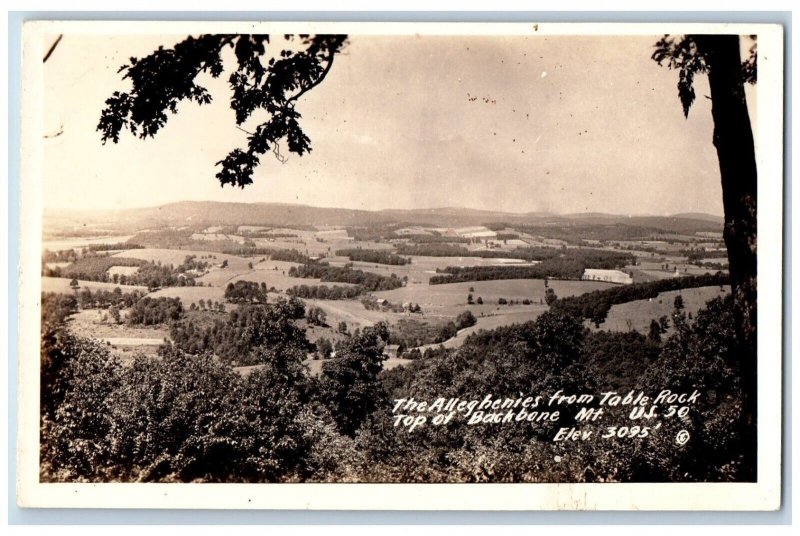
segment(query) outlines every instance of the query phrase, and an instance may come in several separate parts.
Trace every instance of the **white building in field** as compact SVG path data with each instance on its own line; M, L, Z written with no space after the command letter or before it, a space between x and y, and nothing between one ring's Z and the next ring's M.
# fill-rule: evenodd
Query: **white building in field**
M600 281L621 284L632 284L633 282L631 276L619 270L593 269L585 269L581 280Z

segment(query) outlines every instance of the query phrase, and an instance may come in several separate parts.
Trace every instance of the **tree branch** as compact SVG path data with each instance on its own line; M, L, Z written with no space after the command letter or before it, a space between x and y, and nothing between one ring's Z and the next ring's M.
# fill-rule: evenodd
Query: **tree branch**
M287 99L286 103L294 102L298 99L304 94L318 85L324 80L330 70L331 70L335 55L334 49L329 49L327 61L327 64L320 77L311 84L307 86L300 91L295 95Z

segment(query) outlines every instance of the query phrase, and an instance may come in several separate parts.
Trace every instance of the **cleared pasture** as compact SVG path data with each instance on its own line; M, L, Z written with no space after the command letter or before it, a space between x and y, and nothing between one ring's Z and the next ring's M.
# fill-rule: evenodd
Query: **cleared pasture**
M645 335L648 331L651 320L665 316L670 317L674 309L674 301L677 294L682 296L686 313L696 314L698 310L704 307L707 301L730 293L730 286L724 286L722 292L719 286L708 286L660 293L656 298L635 301L612 306L605 322L600 325L600 330L619 331L627 331L634 329ZM597 330L593 323L587 323L592 330Z
M51 240L44 240L42 243L42 250L57 251L71 249L81 248L92 245L124 243L134 235L114 235L112 236L84 237L68 237Z
M202 283L205 286L220 287L224 287L238 277L247 274L252 273L253 269L248 268L246 264L244 267L234 267L229 265L227 268L220 268L216 267L211 269L208 273L200 277L195 278L196 282Z
M154 298L165 297L176 298L180 299L184 308L188 308L193 303L198 304L201 299L206 302L213 301L224 302L224 286L206 287L208 286L196 287L165 287L149 295ZM231 307L231 304L226 304L227 309Z
M307 306L319 306L327 314L327 324L335 329L340 322L344 321L348 327L348 331L352 332L357 327L371 326L382 321L393 323L402 318L409 318L409 314L405 313L397 313L367 310L359 300L325 300L303 299ZM419 318L419 315L410 315L414 318Z
M139 271L139 267L135 266L112 266L107 270L108 276L118 275L122 275L129 276L135 274Z
M163 265L172 265L177 266L183 263L187 256L194 255L199 260L207 261L213 265L219 265L227 259L229 268L242 268L247 269L248 259L237 256L220 253L197 250L167 249L155 248L145 248L143 249L136 249L126 250L116 254L114 256L139 259L152 262L159 262Z
M514 311L527 310L543 302L545 291L544 280L525 279L452 283L440 285L411 285L389 291L375 292L374 296L386 299L393 303L402 303L406 302L419 303L426 315L453 316L468 308L477 316L482 313L486 315ZM608 288L615 285L610 283L591 281L560 281L550 280L548 284L560 298ZM530 305L520 305L510 306L497 304L500 298L518 301L529 299L534 303ZM467 297L471 292L474 301L481 297L484 305L467 303Z
M155 327L129 326L108 321L108 314L107 310L89 309L79 311L70 317L68 321L71 329L77 336L97 338L95 339L115 341L119 344L132 345L139 344L160 344L164 338L169 337L169 330L165 327ZM122 311L123 318L126 311Z
M329 286L352 286L346 283L330 282L322 283L319 279L291 277L287 275L290 269L301 265L296 263L281 261L273 261L268 259L262 262L253 262L253 269L236 275L229 281L233 282L242 280L255 282L259 283L264 282L268 288L274 287L280 291L284 291L289 288L299 285L317 285L321 284Z
M437 274L436 269L443 269L449 266L469 267L474 266L498 266L508 264L509 259L491 259L476 257L446 257L412 256L412 264L402 265L384 265L375 263L356 261L352 263L355 269L387 276L393 273L402 278L407 276L410 284L417 284L428 285L430 278ZM336 267L352 262L346 257L333 257L325 260Z
M547 307L538 306L540 307L526 311L510 311L503 313L490 316L478 317L475 325L459 330L456 336L442 343L445 348L456 348L461 346L469 335L482 330L492 330L500 327L523 323L534 320L546 311ZM422 351L429 348L436 348L441 344L431 344L420 347Z
M79 280L79 291L85 287L93 291L100 290L104 290L113 291L117 286L124 292L130 292L137 290L147 293L148 287L131 285L122 285L118 284ZM41 280L42 283L41 292L70 293L75 292L70 285L71 278L42 277Z
M336 248L331 244L341 241L332 241L320 242L315 239L291 238L282 237L280 238L256 238L252 240L258 247L277 249L296 250L308 256L323 255Z

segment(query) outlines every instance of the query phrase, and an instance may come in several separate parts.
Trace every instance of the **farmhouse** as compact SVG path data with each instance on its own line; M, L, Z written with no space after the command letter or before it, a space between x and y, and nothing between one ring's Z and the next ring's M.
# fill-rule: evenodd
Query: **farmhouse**
M633 282L631 276L619 270L593 269L585 269L582 280L602 281L606 282L622 284L632 284Z

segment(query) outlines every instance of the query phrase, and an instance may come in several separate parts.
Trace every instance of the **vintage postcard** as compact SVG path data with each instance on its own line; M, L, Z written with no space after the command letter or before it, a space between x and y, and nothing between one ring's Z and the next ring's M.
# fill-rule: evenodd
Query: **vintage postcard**
M25 24L23 49L20 277L18 503L25 507L496 510L774 510L780 507L781 436L783 28L771 25L98 22L34 21Z

